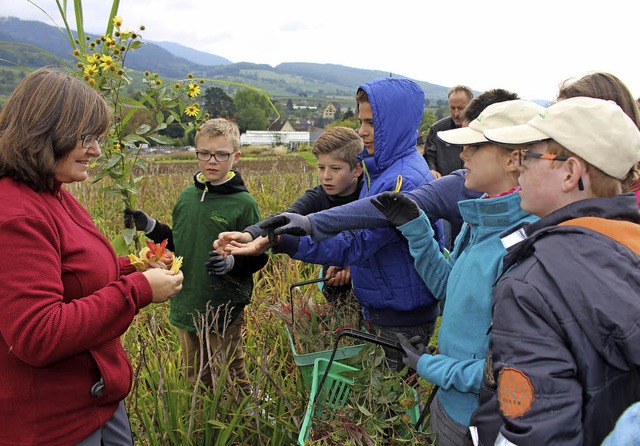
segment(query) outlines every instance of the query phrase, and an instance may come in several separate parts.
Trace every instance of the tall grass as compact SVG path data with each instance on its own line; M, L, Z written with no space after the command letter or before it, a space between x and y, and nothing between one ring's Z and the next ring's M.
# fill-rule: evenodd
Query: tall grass
M280 256L271 256L268 265L254 276L255 287L252 304L247 307L247 331L245 341L246 362L253 391L249 397L238 395L226 378L228 370L223 369L221 378L213 390L190 385L182 374L179 342L176 331L168 322L168 304L146 307L136 318L122 340L135 368L133 387L126 403L137 445L295 445L309 397L293 357L281 319L267 310L271 305L288 300L289 286L293 283L317 277L318 267ZM307 164L304 170L289 157L290 161L276 160L253 169L250 162L241 165L240 169L248 188L257 201L263 216L285 209L308 188L313 186L314 180ZM179 162L168 167L151 166L149 175L140 183L137 206L153 217L170 225L172 207L181 191L193 181L196 165ZM95 184L88 181L68 186L70 191L90 212L99 228L107 238L113 239L123 228L123 211L120 197L102 192L103 183Z

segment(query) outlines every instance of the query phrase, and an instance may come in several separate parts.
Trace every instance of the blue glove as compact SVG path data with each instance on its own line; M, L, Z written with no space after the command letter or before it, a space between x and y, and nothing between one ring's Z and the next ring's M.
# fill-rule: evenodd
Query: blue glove
M396 335L405 354L402 359L403 363L408 366L417 371L418 363L422 355L426 353L426 348L423 343L423 339L421 336L417 335L407 340L405 336L398 332Z
M382 213L393 226L401 226L419 217L420 211L416 203L401 193L397 192L385 192L371 199L371 203Z
M311 221L307 216L293 213L281 213L268 217L259 224L260 228L263 230L262 235L267 236L272 240L272 236L276 235L287 234L298 236L312 235L313 231Z
M148 216L147 214L140 210L124 209L124 224L125 228L133 228L135 224L136 230L143 231L148 234L150 232L155 228L156 220Z
M210 258L208 262L206 262L205 267L208 271L209 275L224 275L233 269L235 263L234 256L230 254L226 258L214 250L209 252Z

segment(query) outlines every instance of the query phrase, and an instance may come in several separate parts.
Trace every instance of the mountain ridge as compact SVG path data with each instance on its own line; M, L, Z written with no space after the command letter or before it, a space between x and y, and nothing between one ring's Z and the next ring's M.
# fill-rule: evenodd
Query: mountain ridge
M358 86L373 79L389 76L389 72L354 68L331 63L323 64L300 62L284 62L274 66L244 62L234 63L220 56L196 50L174 42L152 42L143 39L144 45L128 55L127 66L133 70L157 72L164 77L178 79L183 78L189 73L205 79L227 81L250 85L260 88L275 98L302 97L352 100ZM24 20L13 17L0 17L0 42L15 42L22 45L0 45L0 65L9 65L13 63L30 67L50 65L60 60L73 64L75 60L72 56L64 33L58 28L40 21ZM421 87L430 101L446 100L448 87L414 79ZM35 47L46 51L51 55L38 51ZM397 73L397 77L407 77Z

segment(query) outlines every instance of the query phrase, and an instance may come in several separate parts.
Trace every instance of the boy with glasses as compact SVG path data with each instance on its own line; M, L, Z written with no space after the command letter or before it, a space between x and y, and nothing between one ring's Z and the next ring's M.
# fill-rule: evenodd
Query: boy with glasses
M492 335L480 397L481 405L473 415L471 433L475 444L492 445L599 445L627 407L640 399L640 332L638 325L640 306L640 216L634 194L622 194L622 186L640 158L640 132L632 120L612 101L583 97L575 97L557 102L524 125L485 130L484 136L492 142L519 150L519 175L521 207L542 219L504 236L502 241L521 239L509 247L504 259L503 274L494 291Z
M238 231L260 220L258 205L247 189L238 171L231 170L240 158L240 134L236 124L219 117L205 122L197 133L195 140L199 171L194 177L194 184L186 188L178 198L172 212L173 230L139 210L125 210L125 226L141 230L156 243L168 239L167 248L184 258L182 267L186 280L183 289L172 301L170 309L170 322L178 328L185 369L190 382L194 384L199 372L200 344L210 346L210 352L205 348L202 380L208 387L215 387L221 364L228 361L231 376L247 396L251 391L245 366L242 339L245 324L244 307L250 302L253 286L252 274L262 268L267 262L267 255L255 257L229 256L225 258L211 251L218 234L225 231Z

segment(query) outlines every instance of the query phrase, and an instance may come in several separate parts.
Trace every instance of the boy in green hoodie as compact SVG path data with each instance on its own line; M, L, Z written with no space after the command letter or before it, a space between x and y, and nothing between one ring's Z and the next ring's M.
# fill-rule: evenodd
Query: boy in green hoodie
M126 210L124 218L126 227L135 226L155 242L168 239L168 248L184 258L182 268L185 278L183 288L170 303L170 323L178 328L185 371L191 383L195 383L200 372L203 384L213 388L220 373L220 366L228 363L230 375L247 396L251 391L245 366L242 340L245 324L244 308L250 301L253 288L252 274L262 268L268 260L266 254L257 257L231 256L224 258L212 250L214 241L220 232L241 230L260 220L258 205L247 189L239 173L231 169L240 159L240 133L236 124L221 118L207 120L196 133L195 144L199 171L194 177L194 183L186 188L179 196L172 212L173 230L139 210ZM204 367L199 371L199 354L201 343L210 347L204 360Z

